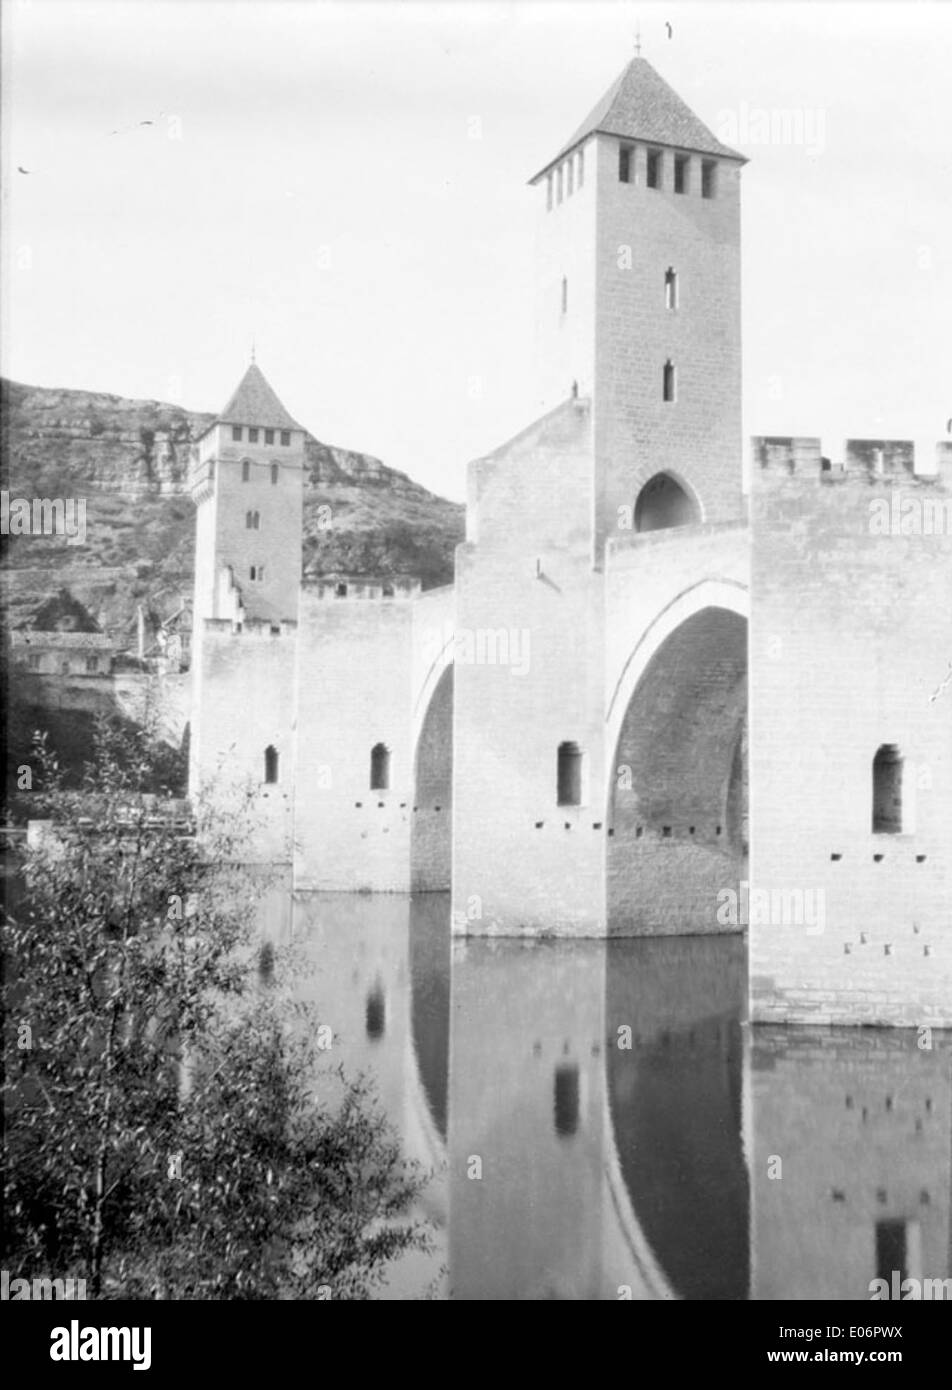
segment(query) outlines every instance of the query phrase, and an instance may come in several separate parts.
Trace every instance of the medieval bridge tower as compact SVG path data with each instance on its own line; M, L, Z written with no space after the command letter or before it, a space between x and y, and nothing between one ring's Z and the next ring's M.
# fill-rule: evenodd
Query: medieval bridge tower
M754 439L749 496L742 484L740 314L740 155L719 142L643 58L635 57L569 140L530 181L538 210L535 423L469 468L466 541L457 549L455 586L421 594L418 581L339 575L301 586L301 546L305 480L304 434L254 365L198 447L192 472L197 524L191 787L222 799L243 789L260 811L259 857L291 866L298 890L395 892L451 890L447 929L459 935L572 936L699 934L749 929L752 1017L765 1020L952 1026L952 445L917 453L909 441L851 439L833 462L816 438Z

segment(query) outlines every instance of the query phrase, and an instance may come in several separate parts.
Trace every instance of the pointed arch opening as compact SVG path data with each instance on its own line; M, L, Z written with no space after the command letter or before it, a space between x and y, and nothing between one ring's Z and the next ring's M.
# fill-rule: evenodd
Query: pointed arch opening
M642 668L620 720L611 775L608 819L611 830L606 860L609 933L619 935L677 932L695 934L737 929L737 920L718 920L719 894L726 887L737 887L747 874L747 622L738 612L712 605L692 613L664 638Z
M879 834L901 834L903 829L903 772L904 760L898 745L885 744L880 746L874 757L872 767L872 832Z
M659 472L645 483L638 495L634 511L634 531L645 532L697 524L702 520L700 508L697 501L675 477L667 472Z
M378 791L389 790L390 786L390 751L384 743L376 743L371 750L370 789Z

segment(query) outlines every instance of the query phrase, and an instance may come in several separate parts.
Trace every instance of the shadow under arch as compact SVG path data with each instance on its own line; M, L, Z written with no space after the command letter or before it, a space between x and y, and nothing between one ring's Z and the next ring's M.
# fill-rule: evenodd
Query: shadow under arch
M747 781L746 742L747 692L747 624L739 587L707 582L684 594L664 611L629 658L613 694L608 721L609 744L614 750L606 819L612 831L606 854L608 933L634 935L718 931L738 924L718 921L719 893L727 887L737 892L746 872ZM730 606L715 601L728 595Z
M445 1147L447 1140L451 957L450 904L449 894L429 893L411 897L409 924L410 1013L412 1047L417 1070L429 1113Z
M742 1301L750 1295L750 1187L743 1146L743 1021L746 999L746 952L739 936L609 940L606 944L606 1084L610 1124L623 1184L639 1231L676 1298ZM618 1047L618 1028L631 1028L631 1047Z
M639 492L634 506L633 530L640 533L689 525L695 525L703 522L703 511L696 493L687 483L672 472L665 470L655 474L644 483Z
M410 842L410 883L412 892L444 892L450 890L452 865L453 702L454 688L454 666L447 664L437 680L423 718L415 751L413 799Z

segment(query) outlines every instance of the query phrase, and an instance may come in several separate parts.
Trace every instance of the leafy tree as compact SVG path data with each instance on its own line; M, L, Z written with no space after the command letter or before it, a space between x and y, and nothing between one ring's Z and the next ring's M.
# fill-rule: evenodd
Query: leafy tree
M183 821L183 803L143 794L156 783L150 731L101 722L81 793L67 791L41 739L35 758L43 772L34 815L48 822L42 841L27 852L21 901L4 916L5 1083L5 1265L20 1276L85 1277L91 1298L362 1298L370 1295L390 1260L411 1248L430 1248L427 1229L408 1215L426 1177L407 1162L364 1080L348 1080L318 1054L316 1020L280 986L287 962L281 951L270 983L256 969L254 906L263 884L240 869L249 819Z

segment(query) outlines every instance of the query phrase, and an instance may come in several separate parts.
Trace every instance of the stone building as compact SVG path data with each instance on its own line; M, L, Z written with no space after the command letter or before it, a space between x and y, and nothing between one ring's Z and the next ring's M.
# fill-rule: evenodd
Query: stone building
M254 364L198 445L190 476L197 512L191 788L223 799L250 787L260 815L260 856L292 865L297 888L381 892L451 890L453 931L461 935L591 936L749 932L753 1015L756 1019L952 1025L952 481L948 448L924 458L903 441L851 440L834 466L815 439L755 439L749 495L742 466L739 224L742 157L715 137L642 57L635 57L579 128L530 182L539 213L536 302L539 419L469 469L466 540L457 551L455 585L438 591L347 575L301 584L304 435Z

